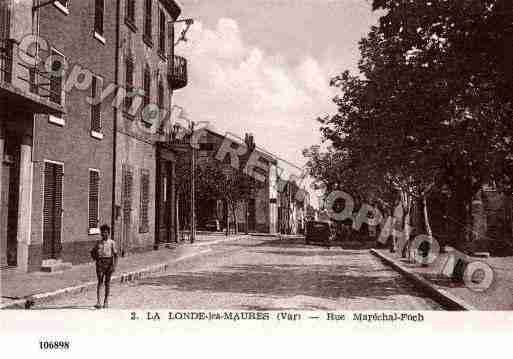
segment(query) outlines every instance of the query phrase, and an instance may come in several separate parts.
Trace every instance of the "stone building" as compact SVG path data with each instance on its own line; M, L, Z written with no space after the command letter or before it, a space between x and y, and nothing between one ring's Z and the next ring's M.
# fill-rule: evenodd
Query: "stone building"
M174 22L180 14L180 7L172 0L61 0L52 2L25 0L0 0L0 266L17 267L24 271L62 269L74 264L90 261L89 250L99 237L99 226L104 223L112 225L114 237L124 254L154 247L161 238L172 239L174 226L169 197L173 192L172 178L175 155L164 147L168 139L156 133L151 116L141 116L146 104L154 104L161 109L171 109L171 92L187 84L186 59L174 55Z

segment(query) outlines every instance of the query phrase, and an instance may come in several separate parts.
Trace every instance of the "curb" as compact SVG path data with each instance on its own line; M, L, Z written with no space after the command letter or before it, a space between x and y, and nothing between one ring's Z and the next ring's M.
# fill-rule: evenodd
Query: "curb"
M40 304L67 295L78 294L97 286L97 281L90 281L79 285L62 288L57 290L33 295L5 304L0 304L0 310L5 309L28 309L36 303ZM171 265L186 259L213 251L211 249L207 249L194 253L188 254L170 261L123 273L116 275L111 278L111 283L126 283L144 278L158 273L162 273L168 270Z
M476 311L478 309L467 303L462 299L453 295L445 290L438 288L432 283L421 276L413 272L402 266L397 262L374 249L370 249L370 253L382 260L386 264L390 266L403 275L412 281L432 298L450 310L463 311Z

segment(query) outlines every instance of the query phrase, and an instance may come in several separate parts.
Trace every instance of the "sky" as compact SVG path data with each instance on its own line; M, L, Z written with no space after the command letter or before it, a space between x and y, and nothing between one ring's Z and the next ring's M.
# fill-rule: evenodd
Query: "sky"
M175 91L173 99L174 104L183 107L188 118L195 121L209 121L217 130L235 133L243 137L246 132L253 133L256 144L282 158L300 166L305 163L301 150L320 143L319 124L315 121L317 117L335 113L336 108L332 101L335 90L329 87L329 79L347 69L356 72L359 55L358 42L378 20L378 14L372 12L369 0L178 0L182 7L182 18L192 18L196 21L187 34L188 42L179 42L174 53L187 57L189 82L186 88Z

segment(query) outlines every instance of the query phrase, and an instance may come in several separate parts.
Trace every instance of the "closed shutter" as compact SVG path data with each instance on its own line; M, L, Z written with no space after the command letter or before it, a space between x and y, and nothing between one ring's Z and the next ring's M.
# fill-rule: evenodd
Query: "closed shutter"
M127 165L123 165L122 171L123 181L123 213L125 222L130 219L130 213L132 209L132 194L133 176L132 171Z
M102 125L101 120L101 93L103 86L103 79L97 76L93 76L92 80L91 91L92 104L91 105L91 130L100 133Z
M139 216L140 214L140 233L145 233L149 231L149 216L148 212L149 208L149 185L150 187L149 178L149 171L142 168L140 176L140 211Z
M44 173L44 187L43 210L43 247L45 258L58 258L61 251L61 233L62 211L62 190L63 166L59 164L45 162Z
M10 6L9 2L5 1L1 1L0 4L0 41L4 40L9 39L10 35L10 15L11 17L10 10ZM4 45L3 42L0 46Z
M95 170L90 170L89 173L89 217L88 221L89 225L89 229L99 229L99 191L100 179L99 172Z

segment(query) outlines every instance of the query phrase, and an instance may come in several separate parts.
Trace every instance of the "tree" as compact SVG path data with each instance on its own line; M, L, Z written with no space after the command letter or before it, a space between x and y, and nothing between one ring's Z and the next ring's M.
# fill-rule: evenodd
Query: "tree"
M445 186L449 189L454 209L453 220L459 224L456 244L464 246L469 237L472 198L484 183L493 180L507 187L511 181L511 158L513 131L511 123L512 107L512 70L504 58L512 59L511 48L513 13L510 2L489 0L421 1L397 0L374 0L374 8L385 11L379 22L360 43L359 75L352 75L346 71L332 79L331 85L340 89L340 95L333 99L338 106L337 114L320 119L323 137L332 143L333 148L324 153L310 152L310 167L313 175L331 185L338 183L353 190L361 196L399 192L405 208L405 223L407 228L412 207L421 208L414 223L418 231L430 231L427 199L431 190ZM337 157L337 164L324 171L320 170L321 163Z

